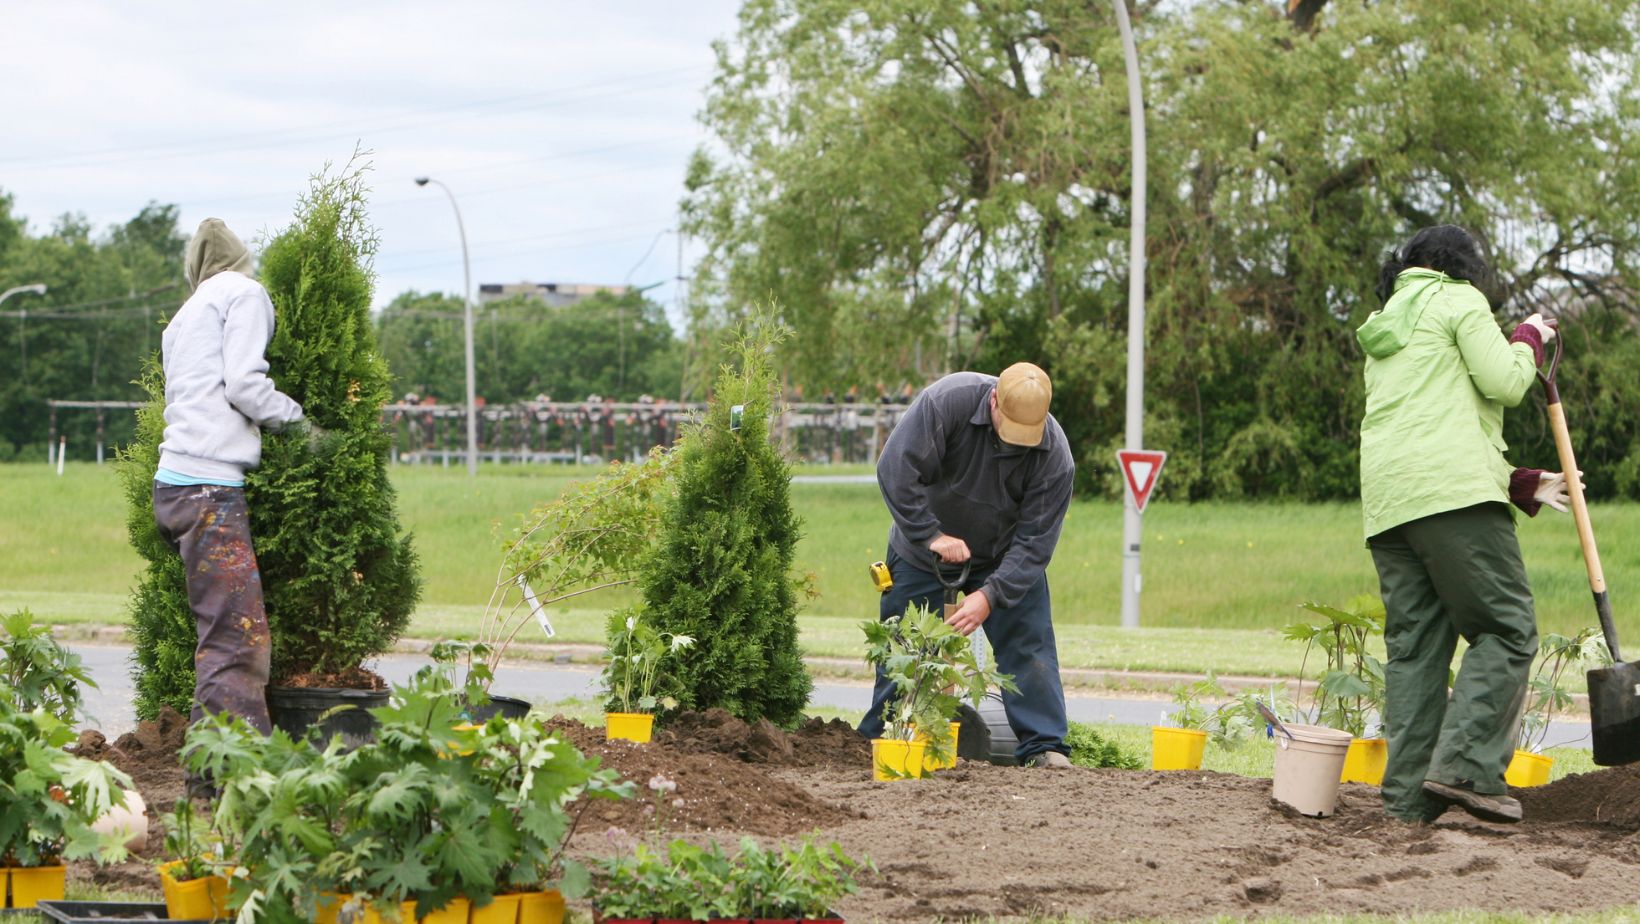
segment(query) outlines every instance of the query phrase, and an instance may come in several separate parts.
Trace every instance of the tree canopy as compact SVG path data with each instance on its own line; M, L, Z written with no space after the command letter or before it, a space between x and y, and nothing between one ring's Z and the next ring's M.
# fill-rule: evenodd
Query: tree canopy
M1470 0L1349 3L1204 0L1138 4L1135 11L1149 133L1147 444L1172 451L1166 490L1175 496L1343 497L1354 493L1362 386L1354 329L1377 304L1371 289L1384 252L1425 224L1456 222L1477 232L1499 274L1493 295L1504 322L1544 308L1568 319L1567 400L1583 378L1601 381L1602 421L1573 419L1595 489L1640 490L1630 457L1638 454L1634 279L1640 208L1636 39L1640 5L1579 0ZM1055 413L1076 445L1084 484L1117 490L1110 452L1122 442L1130 174L1127 86L1118 34L1108 4L1046 0L931 5L910 0L747 0L736 36L722 43L703 119L715 137L690 163L686 223L708 246L695 286L695 324L720 326L742 306L773 297L796 333L783 354L794 383L816 389L905 380L917 386L958 367L995 372L1018 358L1039 361L1056 379ZM1539 414L1524 409L1510 417L1516 460L1554 466Z

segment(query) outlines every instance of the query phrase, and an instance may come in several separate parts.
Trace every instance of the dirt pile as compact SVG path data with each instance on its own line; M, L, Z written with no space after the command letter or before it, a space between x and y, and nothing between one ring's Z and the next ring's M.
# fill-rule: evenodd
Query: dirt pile
M546 723L585 754L600 757L604 766L615 770L638 789L633 799L616 802L596 801L581 821L580 830L594 832L617 827L636 833L661 827L670 832L714 832L734 837L743 834L778 836L795 834L857 818L859 814L816 798L795 784L772 778L755 765L717 753L685 753L658 741L644 746L624 741L605 741L603 731L560 717Z
M870 745L842 720L807 719L795 732L786 732L764 719L749 724L720 708L680 714L656 735L656 741L683 752L724 754L749 763L783 766L846 768L870 768Z
M1569 776L1546 786L1516 791L1527 819L1533 822L1591 822L1611 825L1627 831L1640 830L1640 764Z

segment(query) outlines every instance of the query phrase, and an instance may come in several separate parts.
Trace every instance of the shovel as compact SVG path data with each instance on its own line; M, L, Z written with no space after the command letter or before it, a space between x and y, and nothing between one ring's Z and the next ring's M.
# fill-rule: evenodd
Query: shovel
M1594 763L1601 766L1616 766L1640 761L1640 662L1622 662L1611 606L1555 377L1562 351L1562 337L1554 338L1554 354L1546 374L1538 373L1545 389L1548 414L1562 468L1598 617L1614 665L1587 671Z

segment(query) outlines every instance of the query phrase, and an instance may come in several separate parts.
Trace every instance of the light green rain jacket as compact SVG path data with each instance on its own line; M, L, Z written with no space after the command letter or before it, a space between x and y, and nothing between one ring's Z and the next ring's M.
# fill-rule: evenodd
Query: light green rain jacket
M1511 465L1504 459L1503 408L1519 405L1535 377L1535 356L1530 344L1508 342L1493 317L1486 297L1468 283L1427 268L1410 268L1399 275L1393 296L1359 328L1356 335L1365 353L1366 410L1361 429L1361 493L1367 538L1420 517L1492 501L1507 503Z

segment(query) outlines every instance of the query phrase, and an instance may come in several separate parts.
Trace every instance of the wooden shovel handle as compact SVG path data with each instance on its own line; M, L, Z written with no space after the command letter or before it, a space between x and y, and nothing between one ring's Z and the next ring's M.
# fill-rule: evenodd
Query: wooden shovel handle
M1548 405L1548 414L1559 458L1566 481L1574 521L1585 561L1591 591L1599 595L1606 591L1606 585L1581 482L1562 405L1558 400Z

